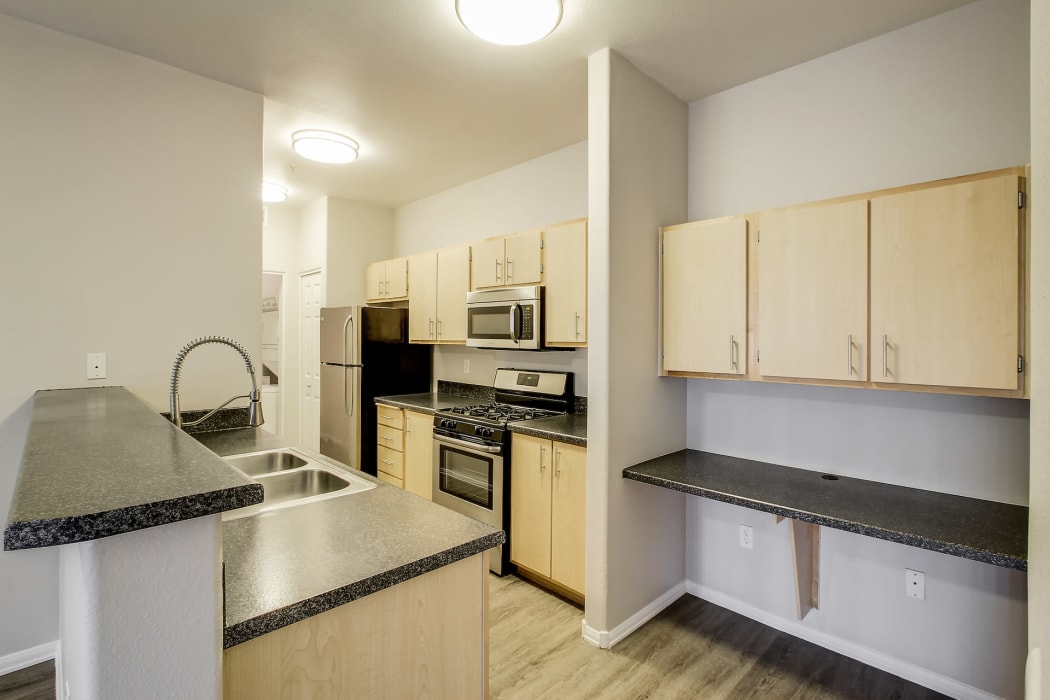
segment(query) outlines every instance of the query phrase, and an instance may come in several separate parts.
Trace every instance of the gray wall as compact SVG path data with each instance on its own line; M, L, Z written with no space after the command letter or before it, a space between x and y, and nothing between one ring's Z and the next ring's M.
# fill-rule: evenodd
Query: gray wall
M1020 0L983 0L690 105L689 220L698 220L1021 164L1029 160L1028 61L1028 3ZM787 529L762 513L690 498L687 531L687 574L691 590L837 649L964 696L975 688L1010 698L1020 696L1025 649L1025 575L995 567L825 529L822 534L821 607L800 624L795 621ZM1022 504L1027 502L1029 402L833 388L689 380L687 417L689 447L900 484ZM926 572L927 600L921 604L904 596L904 567ZM755 526L755 550L741 550L736 542L738 524Z

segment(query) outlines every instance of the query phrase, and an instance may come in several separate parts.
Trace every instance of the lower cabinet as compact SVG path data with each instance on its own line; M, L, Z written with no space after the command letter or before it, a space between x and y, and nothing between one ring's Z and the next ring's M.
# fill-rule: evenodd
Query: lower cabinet
M400 488L404 488L404 412L400 409L379 404L377 408L377 476L380 480Z
M488 570L486 554L481 553L229 648L223 652L223 697L227 700L281 700L285 698L420 698L481 699L487 696L487 606Z
M532 575L575 598L583 598L585 586L586 448L515 433L512 438L510 558L527 575Z
M434 417L427 414L404 410L404 489L429 500L432 500L433 472L433 433Z

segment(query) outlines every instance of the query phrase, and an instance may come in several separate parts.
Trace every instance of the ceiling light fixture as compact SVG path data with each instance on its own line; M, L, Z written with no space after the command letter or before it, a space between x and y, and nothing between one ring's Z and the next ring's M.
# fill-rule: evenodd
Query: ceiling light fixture
M288 189L276 183L263 181L262 186L262 201L266 203L277 203L285 201L288 195Z
M302 130L292 133L292 144L295 152L307 159L325 163L348 163L354 161L358 156L359 144L351 138L335 132L320 130Z
M456 12L462 24L475 35L489 42L504 45L521 45L535 42L551 33L560 23L563 10L562 0L456 0Z

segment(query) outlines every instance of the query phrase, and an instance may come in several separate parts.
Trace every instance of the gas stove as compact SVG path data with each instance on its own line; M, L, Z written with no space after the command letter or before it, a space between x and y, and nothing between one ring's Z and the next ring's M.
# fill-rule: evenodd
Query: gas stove
M565 412L538 408L521 406L510 404L492 402L490 403L445 409L440 412L473 419L482 419L493 422L505 427L508 422L533 419L553 415L558 415Z

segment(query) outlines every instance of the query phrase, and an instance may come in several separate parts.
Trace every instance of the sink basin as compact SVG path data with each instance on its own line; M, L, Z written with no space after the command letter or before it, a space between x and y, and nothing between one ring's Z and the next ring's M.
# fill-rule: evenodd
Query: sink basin
M307 460L287 450L275 450L225 458L227 462L248 476L256 476L298 468L307 465Z
M278 449L225 457L225 461L263 486L264 494L262 503L223 513L223 520L231 520L282 508L297 506L322 500L356 493L376 488L375 484L335 466L320 458L311 457L289 449Z

